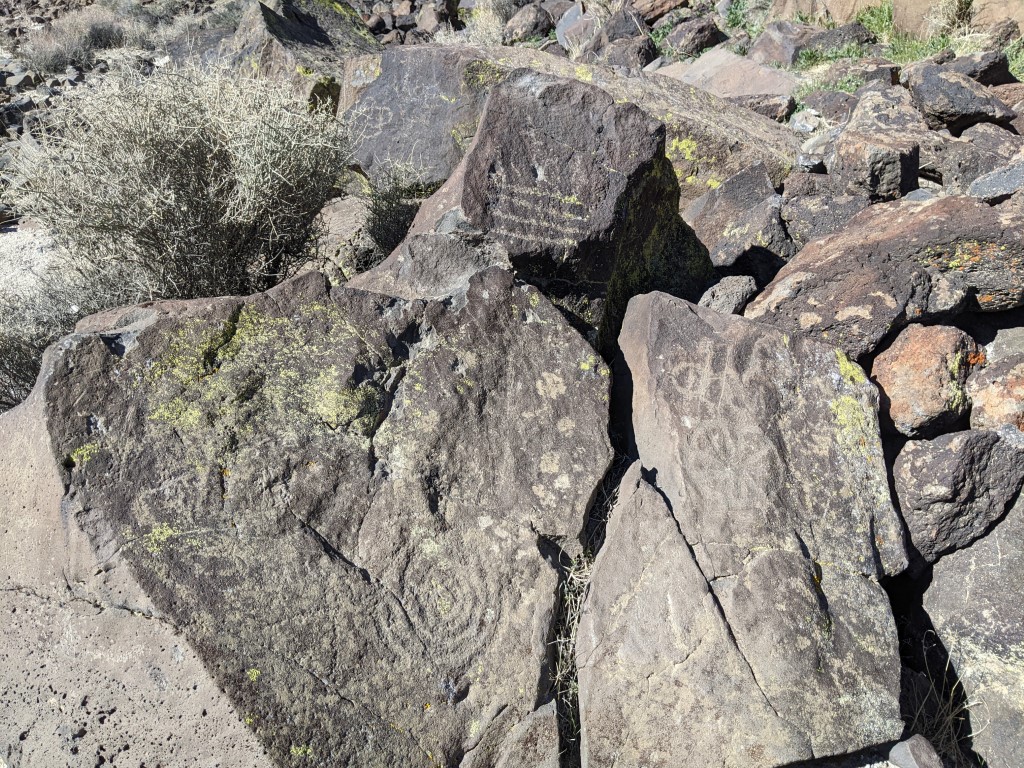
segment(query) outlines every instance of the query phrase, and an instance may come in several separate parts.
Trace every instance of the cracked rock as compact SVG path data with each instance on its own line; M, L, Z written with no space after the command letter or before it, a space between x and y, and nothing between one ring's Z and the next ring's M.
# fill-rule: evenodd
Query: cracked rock
M96 551L120 553L144 595L191 646L276 764L291 764L297 754L318 764L358 766L456 764L474 754L490 755L548 694L547 648L558 582L555 562L561 548L573 554L590 498L611 460L606 430L609 370L537 289L516 283L508 272L494 267L473 277L461 302L404 301L345 287L329 288L321 275L308 274L255 297L172 302L109 312L88 319L46 358L40 389L55 457L64 467L69 517ZM481 757L475 768L501 765Z
M836 350L654 292L631 300L620 342L633 382L633 428L646 479L635 469L624 482L595 569L577 644L585 768L618 764L677 766L679 754L699 766L774 766L842 754L896 739L904 729L899 710L900 669L895 624L879 578L906 568L901 522L892 508L876 415L877 395L859 367Z

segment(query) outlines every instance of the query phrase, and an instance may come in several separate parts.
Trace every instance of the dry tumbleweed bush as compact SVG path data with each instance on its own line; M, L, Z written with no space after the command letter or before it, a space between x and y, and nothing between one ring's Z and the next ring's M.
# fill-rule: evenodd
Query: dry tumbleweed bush
M129 71L117 71L96 84L68 93L46 116L33 137L22 142L15 159L14 182L8 194L19 213L47 226L61 252L45 281L53 296L66 296L74 285L74 311L52 313L52 323L34 321L32 330L21 327L11 307L15 299L0 297L1 335L16 339L31 335L35 348L69 330L68 317L148 299L243 294L264 290L294 272L310 257L317 233L315 219L350 155L342 126L327 109L313 109L272 84L223 69L182 68L159 71L148 77ZM64 305L63 299L19 296L17 304Z

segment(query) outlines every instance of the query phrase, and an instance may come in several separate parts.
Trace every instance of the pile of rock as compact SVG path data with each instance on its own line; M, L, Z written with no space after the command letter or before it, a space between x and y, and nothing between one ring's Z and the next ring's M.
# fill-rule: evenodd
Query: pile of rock
M674 17L674 46L720 39L703 14L640 5L582 36L586 13L552 27L579 60L519 46L491 50L465 46L379 49L378 40L440 7L355 10L284 0L248 11L232 54L269 76L336 102L353 130L355 162L369 179L405 162L411 184L432 190L404 239L380 264L341 284L313 271L256 296L155 303L92 315L49 351L30 400L0 417L0 525L12 535L0 573L11 620L0 626L0 740L0 758L23 768L118 756L170 765L435 765L465 768L652 766L940 766L943 759L1009 768L1023 764L1024 433L1024 195L1015 184L1020 141L1006 59L997 51L900 67L877 56L851 63L867 82L853 94L818 92L816 121L781 123L790 107L757 84L769 65L832 44L872 45L857 24L824 31L793 23L770 26L741 55L723 48L649 73L623 69L648 24ZM926 729L929 702L945 697L959 707L942 731ZM521 29L555 24L555 2L524 13ZM572 592L585 564L593 565L587 590ZM801 148L797 126L814 128Z

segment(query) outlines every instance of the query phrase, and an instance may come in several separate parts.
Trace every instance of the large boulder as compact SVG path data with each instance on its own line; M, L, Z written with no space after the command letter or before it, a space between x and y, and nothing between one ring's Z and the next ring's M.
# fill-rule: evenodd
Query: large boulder
M619 341L632 378L632 417L637 449L648 478L628 474L596 564L577 643L584 766L677 765L680 755L701 766L775 766L852 751L898 738L902 730L898 701L900 674L895 627L880 577L906 567L901 523L892 507L876 415L877 395L862 371L839 351L654 292L632 300Z
M801 82L796 76L784 70L760 64L753 60L738 55L724 48L714 48L693 61L675 63L657 70L657 75L672 78L722 98L741 96L792 96Z
M1022 305L1024 296L1024 213L1006 206L992 208L973 198L951 196L923 202L903 201L872 206L851 219L844 229L809 244L785 265L765 291L747 307L744 315L790 332L826 340L858 359L876 349L881 341L910 322L941 318L965 306L992 312Z
M623 75L603 66L579 63L526 47L502 47L494 49L419 46L387 53L380 61L377 78L396 68L366 102L356 101L349 113L355 116L367 111L366 127L353 131L356 155L365 158L374 152L411 168L411 181L439 181L451 174L472 140L483 104L479 93L503 81L516 69L525 68L594 85L608 92L615 100L632 102L666 125L666 151L679 180L681 199L684 205L746 167L762 161L775 184L780 184L790 171L798 151L797 141L786 128L695 88L680 88L676 81L653 74L640 73ZM414 171L417 167L434 170L419 177ZM360 149L363 141L372 142L373 150ZM405 84L391 90L388 83Z
M272 768L259 743L189 645L161 615L130 574L125 559L112 550L100 556L62 505L63 475L51 452L44 399L39 389L24 404L0 416L0 528L4 541L4 556L0 562L0 590L5 618L0 629L0 763L21 768L47 768L123 762L129 754L135 762L177 768L216 764L228 768ZM75 454L80 463L87 461L88 449Z
M256 73L281 82L315 102L330 101L335 109L346 106L367 80L374 65L373 54L380 51L380 45L354 9L344 0L268 0L247 4L234 36L226 42L226 52L244 73Z
M934 130L945 128L956 134L977 123L990 122L1008 126L1017 114L983 86L964 74L933 64L920 64L909 68L904 74L913 102Z
M967 546L985 534L993 524L1003 516L1014 502L1024 482L1024 435L1016 428L1009 427L999 430L968 430L945 435L929 441L909 441L899 455L893 467L894 483L913 546L926 562L933 562L943 555Z
M592 85L521 70L492 91L471 149L447 183L421 207L409 235L475 232L501 244L517 274L555 294L606 299L603 317L597 322L599 347L607 353L613 349L627 301L635 294L659 288L697 300L713 276L707 254L678 214L678 184L665 153L665 127L634 105L617 103L610 95ZM394 268L387 261L382 270Z
M934 567L931 583L924 596L924 607L931 619L938 638L947 650L955 672L969 701L978 702L971 710L972 748L992 768L1016 768L1024 763L1024 701L1020 698L1024 687L1024 590L1024 501L1019 501L992 532L969 547L942 558Z
M115 555L127 564L158 617L187 641L278 765L306 757L326 766L340 759L352 766L451 764L478 753L495 755L548 692L547 648L558 580L559 545L572 553L590 500L611 459L606 429L609 371L539 292L497 268L478 273L458 302L396 300L342 286L330 289L321 275L309 274L253 297L159 304L110 312L87 320L47 358L41 385L51 446L69 490L62 506L65 524L85 536L101 562ZM493 760L480 758L474 766L496 768Z

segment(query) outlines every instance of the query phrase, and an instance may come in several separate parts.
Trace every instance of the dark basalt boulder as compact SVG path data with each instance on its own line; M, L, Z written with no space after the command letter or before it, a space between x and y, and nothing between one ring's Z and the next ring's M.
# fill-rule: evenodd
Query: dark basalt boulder
M1024 304L1024 213L1007 207L991 207L973 198L951 196L924 202L901 201L872 206L851 219L844 229L809 244L786 264L762 294L746 308L745 315L789 332L820 339L839 346L856 360L875 350L881 341L910 322L946 317L965 307L996 312Z
M577 641L584 767L624 764L676 765L680 755L701 766L777 766L854 751L898 738L903 729L898 703L900 671L894 620L879 579L906 567L901 524L892 506L876 416L877 396L861 369L836 350L654 292L632 300L619 342L632 378L632 420L641 465L627 472L594 570Z
M473 277L460 303L403 301L345 287L329 288L322 276L311 273L256 296L149 305L93 316L48 355L40 385L53 454L63 468L65 524L84 535L102 563L112 558L127 565L157 616L187 641L276 763L355 766L453 764L474 754L499 756L511 730L528 719L548 689L547 650L558 581L559 546L573 554L590 499L611 459L606 431L609 371L543 295L492 268ZM481 757L473 766L496 768L495 759Z

